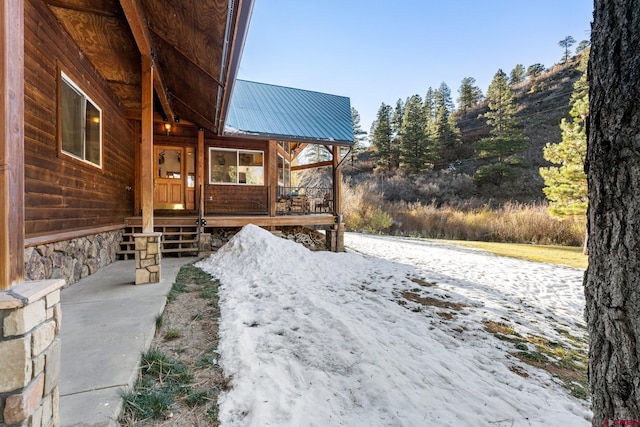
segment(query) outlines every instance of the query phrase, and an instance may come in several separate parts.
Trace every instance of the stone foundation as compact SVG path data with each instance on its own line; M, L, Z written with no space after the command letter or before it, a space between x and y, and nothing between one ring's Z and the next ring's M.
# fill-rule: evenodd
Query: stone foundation
M136 275L135 284L156 283L160 281L161 271L160 267L161 257L161 240L162 233L155 232L153 233L142 233L134 234L135 244L135 255Z
M99 269L117 260L116 252L122 237L123 230L119 230L73 239L29 247L25 247L25 280L65 279L67 284L72 284L89 275L94 273Z
M59 426L59 402L60 354L61 347L59 335L61 318L60 301L60 289L65 283L63 279L31 282L24 282L0 293L0 425L17 425L24 427Z

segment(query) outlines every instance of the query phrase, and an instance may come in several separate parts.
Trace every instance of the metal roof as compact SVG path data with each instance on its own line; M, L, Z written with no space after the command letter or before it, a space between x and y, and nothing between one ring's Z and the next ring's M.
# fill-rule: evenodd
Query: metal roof
M273 139L292 141L333 143L342 145L353 144L353 131L351 114L350 99L346 97L286 87L248 81L237 79L235 84L227 117L225 130L225 134L248 134Z

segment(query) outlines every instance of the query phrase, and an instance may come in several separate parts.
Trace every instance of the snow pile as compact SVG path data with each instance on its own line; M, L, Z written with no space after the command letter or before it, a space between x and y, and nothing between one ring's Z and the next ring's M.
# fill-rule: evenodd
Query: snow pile
M400 293L416 288L410 277L429 277L413 266L350 253L311 252L299 244L276 237L256 226L246 226L220 250L196 265L220 279L221 339L219 350L224 373L232 377L231 389L220 398L220 419L223 426L319 426L528 425L587 425L588 411L542 372L525 379L509 370L504 351L499 349L499 342L479 327L469 330L473 313L485 304L475 300L473 291L467 296L457 291L429 288L434 297L462 303L469 307L456 316L469 332L464 339L454 333L456 323L441 328L440 308L426 307L421 312L409 310ZM388 250L392 241L377 241Z

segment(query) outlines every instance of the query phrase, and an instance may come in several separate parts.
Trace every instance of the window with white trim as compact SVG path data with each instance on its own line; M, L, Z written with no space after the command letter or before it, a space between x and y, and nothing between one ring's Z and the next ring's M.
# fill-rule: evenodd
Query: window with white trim
M102 168L102 110L65 74L61 73L60 105L61 113L61 149L63 153L98 167Z
M235 184L258 185L264 185L264 154L262 151L209 148L209 155L210 174L209 179L209 184Z

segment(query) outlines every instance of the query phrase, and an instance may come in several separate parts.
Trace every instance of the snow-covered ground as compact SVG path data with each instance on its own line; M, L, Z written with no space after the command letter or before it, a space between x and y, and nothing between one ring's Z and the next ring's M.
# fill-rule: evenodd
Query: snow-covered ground
M567 335L584 336L582 274L580 270L494 256L487 253L420 240L346 234L345 240L350 253L311 252L301 245L279 238L255 226L247 226L219 251L197 264L220 280L221 340L219 348L223 370L231 377L231 389L220 397L220 421L225 426L588 426L590 415L587 402L575 399L550 374L524 364L508 353L510 343L499 340L485 330L482 321L494 321L511 325L521 334L543 336L563 343Z

